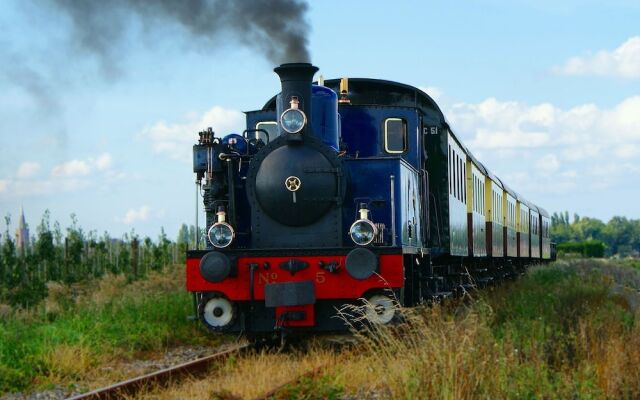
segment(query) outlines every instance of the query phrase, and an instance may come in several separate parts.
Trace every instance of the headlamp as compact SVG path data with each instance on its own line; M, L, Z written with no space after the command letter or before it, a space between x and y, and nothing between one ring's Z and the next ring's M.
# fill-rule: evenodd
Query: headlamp
M296 96L292 96L290 103L290 108L283 112L280 118L280 122L282 127L286 132L291 133L299 133L303 129L307 122L307 118L304 112L299 109L299 101Z
M359 211L360 219L356 220L351 226L349 232L352 239L355 243L362 246L370 244L374 239L377 234L377 227L369 219L369 211L365 203L361 203Z
M217 248L224 248L230 245L233 240L235 236L235 232L231 225L226 222L226 213L223 207L219 207L217 214L217 222L212 225L209 229L208 233L208 237L213 246Z
M234 230L228 223L224 222L217 222L211 226L208 232L208 237L213 246L217 248L224 248L230 245L234 238L235 234Z
M350 235L352 239L356 244L364 246L369 244L373 241L375 237L377 232L377 228L371 221L364 219L360 219L353 223L350 229Z
M302 110L296 109L291 108L283 112L281 116L280 121L282 127L286 132L291 133L299 133L303 129L306 124L306 116Z

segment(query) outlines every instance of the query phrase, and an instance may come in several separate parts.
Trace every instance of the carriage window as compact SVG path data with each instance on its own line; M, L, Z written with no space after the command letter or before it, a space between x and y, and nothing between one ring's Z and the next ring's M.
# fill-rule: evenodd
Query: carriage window
M466 170L464 161L461 158L462 183L461 181L462 191L462 201L466 203Z
M404 153L407 148L407 124L403 119L397 118L389 118L385 120L385 152L392 154L397 154Z
M480 210L478 209L479 203L479 199L478 182L474 174L473 177L473 185L474 199L474 203L473 208L474 206L474 211L478 212Z
M452 176L453 182L453 196L457 198L457 163L455 157L455 153L452 152L452 156L453 168L452 172L453 172Z
M456 197L459 201L461 197L460 182L460 169L459 158L456 152L455 154L456 162Z
M275 139L278 135L277 122L273 121L265 121L261 122L258 122L255 129L262 129L268 133L268 137L266 137L265 132L259 131L254 133L256 138L261 139L264 143L268 143L270 139L271 140Z
M452 188L453 186L452 183L452 163L451 150L451 146L449 145L448 161L449 169L449 189L450 189L449 193L451 196L452 192Z
M463 202L467 203L467 182L466 167L466 163L463 159L462 163L463 173Z
M457 175L458 181L458 191L459 195L457 199L462 200L463 193L462 190L462 176L461 161L459 157L460 156L457 156L458 166L458 177Z
M460 193L461 195L460 200L464 202L465 200L465 176L464 165L461 158L459 159L460 165Z
M462 190L462 176L461 161L459 157L460 156L457 156L458 164L458 191L459 195L457 199L462 200L463 193Z

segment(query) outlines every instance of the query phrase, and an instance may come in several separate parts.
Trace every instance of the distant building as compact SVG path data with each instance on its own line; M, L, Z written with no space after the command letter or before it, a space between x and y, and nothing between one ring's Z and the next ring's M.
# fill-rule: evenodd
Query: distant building
M24 253L27 251L30 242L29 237L29 230L25 220L23 208L21 206L20 217L17 228L15 236L16 250L20 253Z

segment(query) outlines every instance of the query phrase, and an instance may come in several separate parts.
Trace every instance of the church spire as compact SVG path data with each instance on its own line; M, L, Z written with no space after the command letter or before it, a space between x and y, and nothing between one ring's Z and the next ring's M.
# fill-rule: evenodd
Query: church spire
M16 230L16 250L24 255L29 245L29 230L25 220L24 211L22 205L20 211L20 216Z

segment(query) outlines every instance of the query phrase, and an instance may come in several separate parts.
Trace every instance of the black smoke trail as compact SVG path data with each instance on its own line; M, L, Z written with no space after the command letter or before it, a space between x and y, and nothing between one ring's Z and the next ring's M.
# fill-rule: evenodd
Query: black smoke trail
M309 25L305 17L308 5L302 0L112 0L48 0L57 9L68 15L72 23L74 40L82 48L96 54L106 66L119 58L115 51L117 45L125 36L126 29L133 19L138 19L145 28L160 29L166 24L179 25L188 35L188 39L213 47L227 45L227 40L256 50L274 65L286 62L308 62L310 58L308 48L308 39Z

